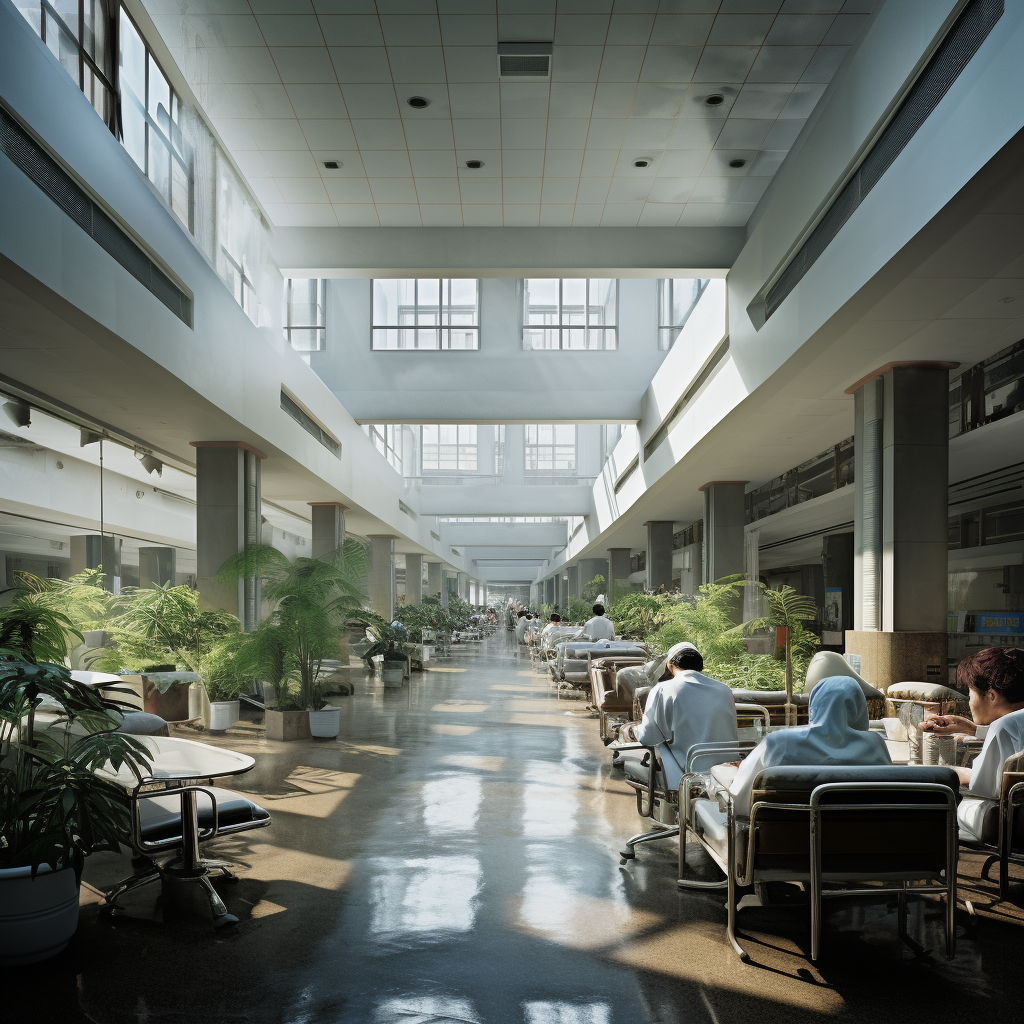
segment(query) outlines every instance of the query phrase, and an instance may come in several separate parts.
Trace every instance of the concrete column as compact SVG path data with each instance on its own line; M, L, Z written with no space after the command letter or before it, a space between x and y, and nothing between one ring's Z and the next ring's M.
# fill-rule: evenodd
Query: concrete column
M218 583L216 576L224 562L247 548L261 543L261 463L265 456L244 442L190 442L197 450L197 575L201 601L205 607L222 609L238 616L246 630L254 629L260 619L260 581L256 579L239 580L237 585Z
M329 502L309 502L312 514L312 558L323 558L331 555L343 545L345 538L345 505Z
M451 578L450 575L442 570L441 577L441 600L442 606L446 611L449 607L450 583Z
M95 535L72 536L70 544L70 574L76 574L88 569L102 568L104 575L103 588L111 593L119 594L121 585L121 562L122 540L109 534Z
M655 521L646 523L647 531L646 571L647 578L646 585L648 590L656 592L664 588L665 592L671 589L672 577L673 522L669 521Z
M394 537L390 535L370 535L371 546L370 559L369 595L371 609L390 621L394 619L395 599L395 582Z
M608 589L609 567L608 560L603 558L586 558L579 561L579 581L581 596L585 587L598 575L603 576L606 581L603 588L608 597Z
M552 605L554 602L554 579L551 577L547 577L543 582L542 604Z
M614 548L609 550L609 577L607 585L608 600L613 600L618 593L625 592L625 586L628 582L628 578L631 572L631 548Z
M704 582L714 582L729 576L745 574L745 541L744 536L745 514L744 493L745 481L715 481L704 485L701 489L704 494L704 547L703 552ZM742 617L742 605L738 601L732 615L737 622Z
M422 602L422 554L407 554L405 556L405 564L406 568L405 577L406 601L408 605L420 606Z
M443 572L441 563L435 562L427 562L427 594L430 596L437 596L442 595L443 583ZM442 598L446 605L446 599Z
M760 597L756 585L759 578L759 541L760 529L745 531L744 541L745 555L745 574L748 581L755 585L745 587L743 598L743 620L748 621L760 616Z
M459 571L456 576L457 582L457 595L463 600L468 602L468 574Z
M945 682L948 566L948 371L954 364L934 363L892 367L858 386L855 391L854 631L847 634L847 652L861 654L863 674L879 688L904 680Z
M172 547L153 547L139 547L140 588L150 589L168 584L175 586L176 570L176 549Z
M569 600L580 597L579 570L579 565L572 566L567 569L568 581L567 605Z

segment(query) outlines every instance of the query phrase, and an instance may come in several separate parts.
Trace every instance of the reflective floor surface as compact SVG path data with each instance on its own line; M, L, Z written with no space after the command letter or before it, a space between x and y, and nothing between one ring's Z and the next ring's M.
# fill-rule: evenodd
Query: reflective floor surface
M94 889L129 873L128 860L101 854L88 863L79 931L63 955L35 967L0 972L0 1020L18 1022L333 1024L607 1024L850 1021L1024 1021L1021 987L1024 916L1013 903L997 903L994 885L977 881L978 860L963 862L974 913L959 911L959 957L950 964L941 954L941 907L915 907L910 926L937 954L918 959L896 939L895 905L835 904L828 913L822 960L813 966L807 956L808 910L801 904L745 910L739 920L754 964L741 965L726 942L723 896L677 891L674 842L649 843L627 867L617 854L625 838L642 828L631 796L579 701L559 700L502 633L429 668L400 690L386 690L366 679L344 706L340 741L270 742L254 719L211 741L253 754L258 766L237 785L273 813L272 827L219 843L218 849L238 864L239 884L217 884L239 926L216 933L197 887L141 890L125 900L130 915L112 922L98 910Z

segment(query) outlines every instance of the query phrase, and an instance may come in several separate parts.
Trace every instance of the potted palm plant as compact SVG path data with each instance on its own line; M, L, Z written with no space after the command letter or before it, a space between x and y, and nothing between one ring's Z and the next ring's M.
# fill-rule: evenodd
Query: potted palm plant
M211 732L224 732L240 720L240 697L250 677L244 671L239 656L239 649L245 634L235 633L225 637L213 645L200 662L202 679L210 704L209 728Z
M62 950L77 929L80 879L85 856L99 850L117 851L129 833L130 817L127 793L97 771L106 768L116 771L126 763L138 776L149 763L147 749L135 738L114 733L126 704L74 682L62 661L69 636L81 638L65 615L18 600L0 614L0 823L0 965L18 965L49 958ZM45 710L49 728L40 729L36 714Z
M274 739L295 739L309 736L313 726L319 736L333 728L335 737L340 727L340 709L333 709L324 699L320 681L323 661L338 658L343 637L353 619L361 612L367 564L364 547L350 539L331 556L315 559L299 558L293 563L283 553L268 545L256 545L227 561L220 571L220 579L228 584L240 578L261 578L263 597L272 609L270 615L255 630L240 637L238 651L240 669L273 684L279 707L266 711L267 737Z
M409 674L409 659L405 649L409 638L409 632L405 626L400 623L389 623L384 617L371 613L365 613L362 624L371 643L362 656L372 671L374 666L374 659L380 658L382 663L382 681L385 686L401 686Z

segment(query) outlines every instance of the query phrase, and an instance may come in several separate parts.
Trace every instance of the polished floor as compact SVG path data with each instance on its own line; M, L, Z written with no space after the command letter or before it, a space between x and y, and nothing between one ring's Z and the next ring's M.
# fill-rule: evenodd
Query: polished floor
M237 785L273 812L273 826L219 845L239 866L239 884L217 884L240 925L225 933L212 930L208 909L195 890L143 890L126 901L130 915L112 922L98 910L95 892L85 885L79 931L64 954L40 966L0 972L0 1020L111 1024L234 1024L443 1024L716 1024L775 1021L1024 1022L1021 957L1024 947L1024 916L1015 904L996 902L992 884L968 893L974 913L960 910L958 959L917 958L897 940L895 907L861 904L829 912L822 961L809 962L807 907L796 905L746 910L739 917L754 964L742 966L726 943L721 895L678 892L673 842L650 844L626 867L618 861L621 842L640 827L633 800L579 701L559 701L502 634L435 664L400 690L384 690L366 678L345 701L340 741L269 742L256 721L243 723L215 742L253 754L258 766ZM918 906L910 923L927 945L941 950L941 908ZM86 881L96 887L129 872L128 860L103 854L88 864ZM968 857L963 873L977 877L978 862ZM1024 903L1024 884L1012 893Z

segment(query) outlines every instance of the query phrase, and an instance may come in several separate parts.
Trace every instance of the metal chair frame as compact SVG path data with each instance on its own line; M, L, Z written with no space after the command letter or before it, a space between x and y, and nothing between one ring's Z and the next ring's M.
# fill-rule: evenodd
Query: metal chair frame
M993 844L965 839L960 840L960 845L972 850L989 854L982 867L981 876L987 878L991 864L999 862L999 900L1007 900L1009 890L1009 863L1024 864L1024 851L1013 851L1013 831L1017 808L1024 804L1024 772L1004 770L1008 762L1018 760L1023 752L1016 752L1003 761L1002 790L999 802L999 820L997 842Z

